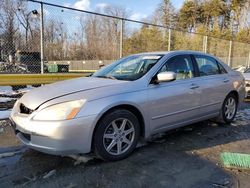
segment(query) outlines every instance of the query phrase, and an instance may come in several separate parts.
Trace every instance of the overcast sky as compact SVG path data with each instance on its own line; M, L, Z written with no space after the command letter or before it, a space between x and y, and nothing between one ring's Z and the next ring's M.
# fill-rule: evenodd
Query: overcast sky
M84 10L95 10L98 8L100 9L108 5L115 5L122 6L126 8L130 11L131 15L130 19L140 20L147 17L148 16L152 15L157 6L162 0L44 0L44 2L46 2L58 4ZM178 9L182 4L184 0L172 0L173 5Z

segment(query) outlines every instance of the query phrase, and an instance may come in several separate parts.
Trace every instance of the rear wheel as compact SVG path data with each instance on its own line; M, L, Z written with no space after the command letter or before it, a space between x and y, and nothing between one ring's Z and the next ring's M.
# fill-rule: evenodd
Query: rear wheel
M129 111L123 109L119 109L105 115L98 124L94 136L94 148L95 152L98 156L104 160L111 161L120 160L126 158L135 148L138 141L140 132L140 128L138 120L134 114Z
M236 113L237 113L238 101L236 96L232 93L230 93L226 98L223 103L222 108L220 114L219 121L223 123L231 123L235 117Z

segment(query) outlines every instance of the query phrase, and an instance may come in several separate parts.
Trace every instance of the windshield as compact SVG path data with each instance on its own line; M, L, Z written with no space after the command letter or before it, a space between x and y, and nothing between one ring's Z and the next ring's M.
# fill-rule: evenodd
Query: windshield
M95 77L108 78L112 79L123 80L131 81L136 80L142 77L161 59L162 55L134 55L119 60L98 71L91 76Z
M249 68L245 70L244 73L250 73L250 68Z

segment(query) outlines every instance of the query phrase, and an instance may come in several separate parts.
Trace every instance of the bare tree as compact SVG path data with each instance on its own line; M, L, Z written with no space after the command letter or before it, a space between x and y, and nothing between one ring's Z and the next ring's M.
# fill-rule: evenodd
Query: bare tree
M93 15L91 15L85 18L85 25L81 28L84 28L85 33L86 43L89 58L94 59L98 58L99 59L117 59L119 56L119 47L120 34L121 30L120 29L120 25L121 23L119 19L113 18L104 17ZM106 14L113 16L126 18L127 16L128 18L128 11L122 7L114 6L106 6L101 11Z
M15 24L15 16L14 1L3 0L1 1L0 12L1 12L0 17L0 30L1 44L3 44L4 48L2 51L3 54L5 54L5 58L6 60L7 58L6 56L11 55L13 56L15 52L14 37L15 34L17 30L16 31Z
M26 2L19 0L18 0L16 9L15 14L19 22L24 29L25 31L25 41L26 47L28 44L29 33L30 31L31 39L32 40L34 39L34 35L35 29L32 29L31 25L33 21L35 24L34 20L37 19L38 13L38 11L36 10L32 10L32 11L28 9L27 4Z
M243 6L242 9L241 15L239 21L239 25L240 29L248 28L250 27L249 23L250 25L250 19L249 21L250 13L250 0L247 0Z

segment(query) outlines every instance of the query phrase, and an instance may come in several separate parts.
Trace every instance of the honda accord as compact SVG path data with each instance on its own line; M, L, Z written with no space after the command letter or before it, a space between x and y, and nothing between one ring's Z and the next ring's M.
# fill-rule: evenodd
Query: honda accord
M111 161L126 158L135 148L140 138L149 140L153 135L193 123L209 119L215 119L220 122L227 123L233 122L239 102L243 99L245 94L244 79L241 73L234 71L216 57L207 54L191 51L173 51L171 52L157 52L132 55L121 59L95 72L92 76L73 79L43 86L32 90L24 95L15 104L10 118L18 138L26 145L36 150L51 154L60 155L79 154L93 152L101 159Z

